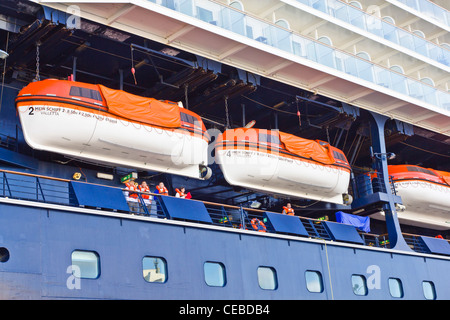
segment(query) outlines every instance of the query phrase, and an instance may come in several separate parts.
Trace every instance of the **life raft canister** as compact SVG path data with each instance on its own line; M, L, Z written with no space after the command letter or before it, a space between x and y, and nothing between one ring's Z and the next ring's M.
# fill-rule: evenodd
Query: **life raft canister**
M253 228L253 229L259 232L266 232L267 229L263 222L256 218L254 218L251 220L251 224Z

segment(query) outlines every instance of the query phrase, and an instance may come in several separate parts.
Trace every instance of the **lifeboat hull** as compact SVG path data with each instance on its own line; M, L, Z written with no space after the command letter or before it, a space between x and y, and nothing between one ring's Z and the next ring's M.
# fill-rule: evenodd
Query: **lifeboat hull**
M417 180L394 181L394 185L398 195L402 198L403 205L406 207L405 211L396 213L401 224L430 228L438 230L445 230L450 229L450 187L430 182ZM385 219L380 213L373 217L379 219Z
M250 150L228 149L216 150L216 160L220 166L228 183L245 187L256 191L267 192L299 198L303 198L339 204L344 204L343 196L348 190L350 175L350 171L334 166L326 166L308 161L304 161L285 157L280 154L276 154Z
M194 135L182 129L164 129L125 120L98 110L87 111L83 108L72 106L68 107L62 103L33 104L19 103L17 107L26 142L35 149L59 153L73 157L115 166L120 166L175 174L194 178L202 179L201 170L207 166L207 155L208 141L200 135Z

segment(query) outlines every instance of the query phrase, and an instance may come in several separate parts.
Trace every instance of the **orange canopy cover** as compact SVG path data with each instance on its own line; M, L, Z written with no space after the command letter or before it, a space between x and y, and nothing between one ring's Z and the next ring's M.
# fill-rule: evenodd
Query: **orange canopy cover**
M164 102L151 98L143 97L135 95L119 90L112 89L99 85L99 87L107 104L109 110L112 114L132 120L158 126L163 127L175 128L180 127L181 123L180 118L180 107L176 104L172 104Z
M280 131L279 133L280 137L280 141L284 143L286 150L297 155L315 160L324 164L333 164L335 163L334 159L330 156L329 151L324 147L320 145L317 141L301 138L290 134L284 133Z
M437 175L441 175L443 180L450 186L450 174L449 172L434 170L439 174Z

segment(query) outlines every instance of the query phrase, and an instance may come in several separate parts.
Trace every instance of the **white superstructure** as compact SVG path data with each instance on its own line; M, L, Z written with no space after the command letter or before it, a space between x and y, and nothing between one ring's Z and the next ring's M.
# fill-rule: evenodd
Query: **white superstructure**
M444 0L350 0L187 0L79 1L32 0L44 5L79 15L84 18L125 31L233 66L251 73L270 78L437 132L450 136L450 68L449 3Z

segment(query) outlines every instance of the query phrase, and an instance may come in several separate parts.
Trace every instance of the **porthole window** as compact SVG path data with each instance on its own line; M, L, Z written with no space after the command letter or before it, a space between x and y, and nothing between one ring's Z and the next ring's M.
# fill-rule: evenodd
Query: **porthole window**
M319 293L323 292L324 287L323 286L323 282L321 273L318 271L311 271L309 270L305 272L305 276L306 284L308 291L314 293Z
M352 288L355 295L362 296L366 296L368 293L368 291L366 279L363 275L352 275L351 279L352 283Z
M275 269L270 267L258 267L257 273L258 277L258 283L261 289L268 290L276 290L278 285L277 282L277 277Z
M388 282L390 295L395 298L402 298L404 295L402 284L401 280L396 278L389 278Z
M422 284L423 289L423 293L425 297L425 299L430 300L435 300L436 298L436 293L434 283L430 281L423 281Z
M72 264L72 272L74 276L79 278L86 279L97 279L100 275L100 261L99 256L96 252L92 251L83 251L77 250L72 252L71 258Z
M143 277L146 282L155 283L165 283L167 280L167 264L165 259L158 257L151 257L145 256L142 261L143 271Z
M226 277L225 268L223 264L222 263L214 262L205 262L204 267L204 277L205 281L208 286L219 287L224 287L226 283Z
M7 248L3 247L1 247L0 250L0 263L4 263L8 261L10 257L9 250Z

